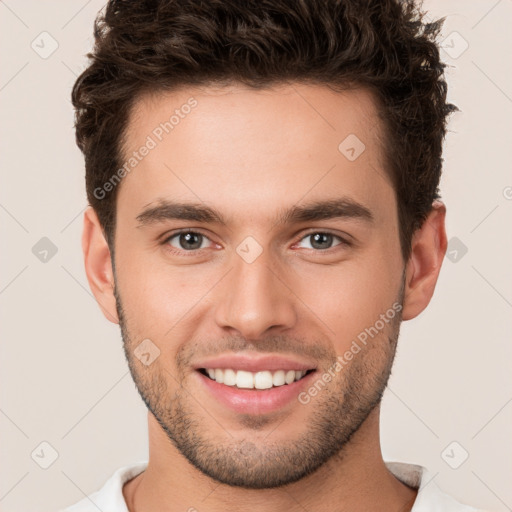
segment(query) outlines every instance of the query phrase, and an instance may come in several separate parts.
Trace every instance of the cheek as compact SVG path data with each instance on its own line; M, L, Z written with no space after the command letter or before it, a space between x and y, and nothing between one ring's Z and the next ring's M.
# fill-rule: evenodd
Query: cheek
M170 355L180 348L178 344L183 340L189 339L199 324L200 319L199 315L204 313L208 303L208 290L212 289L219 278L218 273L223 269L216 269L212 266L205 265L174 267L167 262L164 257L139 253L132 251L125 251L117 273L117 281L131 337L153 339L162 352Z
M334 340L337 352L345 350L359 334L376 323L382 315L393 309L393 305L398 298L401 282L401 264L396 265L397 257L380 257L382 250L365 255L343 263L336 267L310 268L307 272L297 273L291 287L307 307L299 305L304 314L311 318L328 337Z

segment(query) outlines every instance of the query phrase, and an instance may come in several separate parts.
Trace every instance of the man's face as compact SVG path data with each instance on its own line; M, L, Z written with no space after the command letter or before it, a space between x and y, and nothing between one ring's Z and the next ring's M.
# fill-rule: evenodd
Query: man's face
M401 256L395 195L383 163L380 124L371 95L362 90L340 94L320 86L295 85L257 91L242 87L188 89L141 99L132 114L124 147L126 160L137 150L139 160L120 185L116 215L115 250L116 302L130 371L146 404L175 447L198 469L216 480L232 485L263 489L291 483L313 472L343 448L378 403L390 373L399 328L404 266ZM184 203L215 211L221 219L191 213L193 209L177 208L157 209L166 203ZM338 202L335 215L328 207L300 215L297 209L328 201ZM298 381L282 384L284 378L296 369ZM161 125L178 111L167 134ZM144 158L138 148L145 145L150 148ZM246 389L254 382L265 389Z

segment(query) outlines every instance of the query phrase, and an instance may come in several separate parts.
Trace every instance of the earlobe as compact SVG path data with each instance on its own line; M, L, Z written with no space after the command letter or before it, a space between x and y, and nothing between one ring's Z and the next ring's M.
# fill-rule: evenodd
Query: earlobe
M84 220L82 238L82 246L86 275L91 289L105 317L112 322L118 324L119 320L117 314L114 292L114 277L112 268L111 255L108 245L96 213L93 208L89 206L84 213Z
M402 314L403 320L408 320L417 316L426 308L432 297L445 255L447 246L445 227L446 206L439 201L435 201L431 211L424 223L413 235L411 254L406 266L406 279L404 297L404 306Z

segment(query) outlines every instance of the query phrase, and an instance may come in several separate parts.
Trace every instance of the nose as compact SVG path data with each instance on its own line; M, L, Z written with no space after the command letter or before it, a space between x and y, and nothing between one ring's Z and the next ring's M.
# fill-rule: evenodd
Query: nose
M234 256L234 266L228 275L222 286L217 289L218 297L215 318L218 326L224 330L230 331L249 340L261 339L268 331L272 330L276 333L292 328L295 324L297 319L296 308L294 302L295 296L285 281L285 276L279 271L275 265L270 265L270 257L265 250L254 262L248 263L236 254Z

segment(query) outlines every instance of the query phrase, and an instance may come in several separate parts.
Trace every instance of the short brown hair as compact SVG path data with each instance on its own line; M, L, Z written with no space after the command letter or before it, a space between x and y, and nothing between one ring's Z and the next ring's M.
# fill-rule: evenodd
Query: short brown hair
M95 44L88 67L77 79L72 92L72 101L76 111L76 140L85 157L88 201L97 213L109 246L113 251L117 187L100 199L95 193L119 170L123 160L121 143L133 104L145 92L169 91L187 85L227 84L237 82L255 88L269 87L275 84L299 82L339 87L366 87L376 93L385 134L387 171L393 182L397 198L401 248L404 260L409 259L412 234L422 225L437 195L442 165L442 148L448 114L459 109L446 101L447 87L436 39L444 21L424 22L424 14L413 0L111 0L95 22Z

